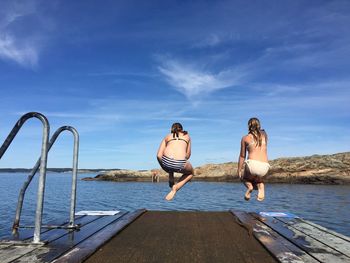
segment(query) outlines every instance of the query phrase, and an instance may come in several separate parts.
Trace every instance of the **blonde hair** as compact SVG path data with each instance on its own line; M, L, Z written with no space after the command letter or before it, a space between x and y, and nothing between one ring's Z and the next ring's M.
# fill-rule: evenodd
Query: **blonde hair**
M252 117L254 118L250 118L248 122L248 126L249 134L251 134L253 136L256 146L260 147L262 144L262 138L265 137L265 141L267 142L267 135L265 131L261 129L261 127L260 122L258 118Z

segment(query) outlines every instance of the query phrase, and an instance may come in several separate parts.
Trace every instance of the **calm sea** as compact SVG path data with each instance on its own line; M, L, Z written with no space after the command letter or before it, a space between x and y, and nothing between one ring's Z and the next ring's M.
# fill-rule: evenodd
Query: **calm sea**
M130 211L140 208L145 208L151 210L188 210L223 211L233 208L248 211L272 211L289 212L350 237L350 186L299 185L279 184L266 185L266 200L261 203L253 199L249 202L242 200L245 189L243 185L238 183L225 183L191 182L184 187L171 202L164 201L164 197L169 191L168 183L114 182L85 181L79 180L77 195L77 211L84 210L125 210ZM69 215L71 173L48 173L47 177L43 223L62 218L68 219ZM0 236L6 234L12 224L19 191L27 176L23 173L0 173ZM21 224L33 225L36 203L37 177L28 189L26 195L21 220ZM79 178L94 176L90 174L80 174Z

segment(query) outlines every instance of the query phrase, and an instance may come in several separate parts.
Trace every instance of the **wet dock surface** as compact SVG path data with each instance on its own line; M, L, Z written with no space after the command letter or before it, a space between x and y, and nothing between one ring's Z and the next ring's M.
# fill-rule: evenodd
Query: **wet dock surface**
M263 262L277 262L269 253L254 237L249 235L247 229L238 224L230 212L168 212L148 211L137 219L130 225L107 243L86 261L87 263L128 262Z
M38 244L32 244L33 229L21 229L17 236L10 235L0 241L0 263L36 263L40 262L69 263L86 262L91 263L128 262L252 262L315 263L319 262L330 263L338 263L350 262L350 237L340 234L291 214L270 212L266 213L257 213L234 210L218 212L190 211L148 211L143 209L132 211L119 211L115 214L111 215L107 213L97 214L91 213L76 217L75 222L79 225L79 229L43 228L41 234L42 242Z

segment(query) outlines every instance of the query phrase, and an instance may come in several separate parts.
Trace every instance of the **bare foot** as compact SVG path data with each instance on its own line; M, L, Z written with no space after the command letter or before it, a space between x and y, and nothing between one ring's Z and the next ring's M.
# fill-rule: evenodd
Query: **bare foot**
M263 201L265 197L264 190L264 185L263 183L259 183L258 186L258 193L257 200L259 201Z
M247 181L244 182L244 183L247 188L247 190L245 194L244 199L247 201L249 201L251 197L251 194L254 188L252 183Z
M250 189L248 188L245 194L244 199L247 201L249 201L251 197L251 192L252 194L253 189Z
M167 195L165 198L167 201L171 201L174 197L177 191L176 186L175 188L175 184L172 188L172 189Z
M264 201L264 196L263 196L259 194L258 193L257 200L260 201Z

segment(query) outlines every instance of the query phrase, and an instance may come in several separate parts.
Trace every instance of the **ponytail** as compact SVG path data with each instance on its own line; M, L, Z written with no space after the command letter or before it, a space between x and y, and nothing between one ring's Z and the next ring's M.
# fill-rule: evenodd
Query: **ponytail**
M171 133L173 134L173 138L178 138L179 136L179 132L182 132L185 136L187 133L187 131L184 131L182 125L179 123L174 123L171 128Z
M250 119L249 119L248 123L249 135L250 133L253 137L257 147L260 147L262 144L262 139L264 135L267 142L267 136L264 130L261 129L260 122L257 118L252 118Z

